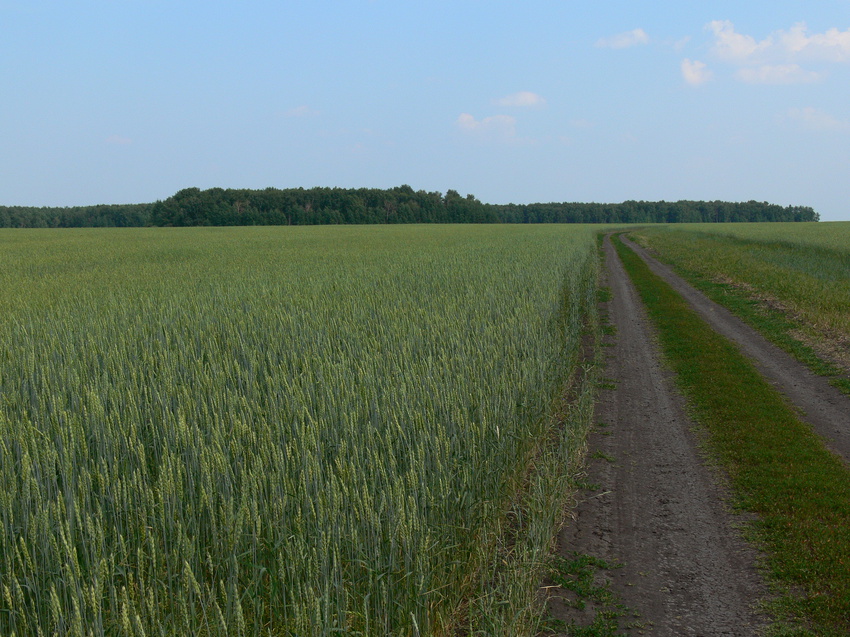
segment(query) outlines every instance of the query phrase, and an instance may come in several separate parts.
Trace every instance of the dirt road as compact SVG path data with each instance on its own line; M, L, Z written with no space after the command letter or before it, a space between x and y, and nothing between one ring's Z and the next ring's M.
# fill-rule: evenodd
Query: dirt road
M652 271L666 280L679 294L683 296L714 330L737 344L743 353L751 359L762 374L800 410L803 420L812 425L814 430L823 437L828 447L844 459L844 463L850 463L850 399L830 384L826 378L815 375L802 364L764 338L755 330L744 323L725 308L712 301L675 274L670 267L657 261L645 250L631 241L623 240L645 260Z
M632 634L672 635L754 635L761 622L752 605L766 593L754 566L756 555L733 528L737 519L724 508L722 482L704 462L693 426L685 414L684 402L660 363L651 327L638 297L610 244L606 241L608 283L614 295L608 309L617 333L609 347L605 374L613 388L603 391L597 407L597 422L605 423L592 438L588 482L598 486L585 491L574 522L567 525L558 540L563 556L576 552L623 564L621 568L601 573L631 612L619 620L621 630L633 624ZM569 621L573 619L586 626L590 619L556 598L550 603L553 616Z

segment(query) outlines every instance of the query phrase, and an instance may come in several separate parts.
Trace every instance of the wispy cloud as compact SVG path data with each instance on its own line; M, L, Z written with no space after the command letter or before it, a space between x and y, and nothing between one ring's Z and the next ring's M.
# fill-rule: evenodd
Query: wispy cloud
M127 137L118 135L111 135L105 139L105 143L112 145L128 145L133 143L133 140Z
M681 70L683 78L689 85L698 86L710 81L713 77L713 73L709 70L704 62L688 59L684 59L681 64Z
M803 69L797 64L787 64L783 65L762 65L754 67L747 67L737 70L736 77L741 81L754 84L796 84L817 82L823 78L825 74Z
M771 45L770 38L759 43L751 36L737 33L732 22L728 21L713 21L706 26L714 33L715 40L712 50L714 55L724 61L741 64L747 62Z
M686 36L677 40L672 43L673 49L676 51L680 51L684 49L688 45L692 38L691 36Z
M535 93L527 91L521 91L495 100L496 105L507 107L532 107L545 105L546 101L543 97Z
M641 27L633 30L612 36L599 39L594 46L601 48L623 49L638 45L648 44L650 39L647 33Z
M714 34L714 42L711 51L715 58L739 68L736 76L739 80L750 83L782 84L809 83L821 80L827 75L823 72L816 72L805 69L801 64L810 63L835 63L850 62L850 29L843 31L833 28L821 33L810 33L805 23L797 23L788 30L778 30L759 40L750 35L738 33L733 23L727 20L716 20L706 26Z
M455 124L464 136L479 143L494 144L519 145L535 144L534 140L517 135L517 119L508 115L493 115L479 119L468 113L461 113L455 122Z
M474 116L468 113L462 113L456 121L458 128L465 133L479 136L482 138L498 141L507 141L516 138L516 118L506 115L496 115L485 117L478 121Z
M788 110L782 119L793 122L807 130L819 132L831 132L850 133L850 121L842 120L836 118L830 114L820 109L812 107L806 107L804 108L793 108Z

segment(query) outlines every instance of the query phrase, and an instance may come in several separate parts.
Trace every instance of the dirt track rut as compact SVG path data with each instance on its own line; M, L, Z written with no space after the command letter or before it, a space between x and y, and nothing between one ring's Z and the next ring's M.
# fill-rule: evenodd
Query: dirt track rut
M608 310L617 333L609 347L605 375L616 388L603 391L597 407L596 420L607 425L592 436L588 481L599 487L585 492L574 522L567 525L559 537L559 550L567 556L576 551L623 564L622 568L604 572L615 592L638 617L623 617L620 627L636 621L646 633L654 635L755 635L761 622L753 606L766 592L754 566L757 556L734 528L736 518L723 507L724 490L716 474L704 463L692 425L685 413L684 402L674 387L669 373L660 365L652 330L644 309L609 241L605 241L608 281L614 295ZM555 597L550 604L553 616L586 624L587 619Z

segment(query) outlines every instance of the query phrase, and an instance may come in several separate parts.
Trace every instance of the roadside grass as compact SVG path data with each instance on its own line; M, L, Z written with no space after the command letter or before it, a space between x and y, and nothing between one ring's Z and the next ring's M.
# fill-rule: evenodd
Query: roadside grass
M786 590L771 606L774 616L789 618L776 623L774 633L836 636L850 633L850 473L805 423L801 422L783 396L767 382L733 344L713 331L670 286L651 272L643 261L613 236L615 246L659 333L660 343L697 420L709 431L709 446L729 473L738 508L757 514L758 519L746 526L746 535L765 552L764 565L771 579Z

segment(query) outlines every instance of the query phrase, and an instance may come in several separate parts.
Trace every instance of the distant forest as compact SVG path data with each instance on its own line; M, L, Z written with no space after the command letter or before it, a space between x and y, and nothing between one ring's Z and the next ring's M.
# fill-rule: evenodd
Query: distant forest
M0 206L0 227L34 228L43 227L235 226L258 225L390 224L415 223L637 223L819 221L819 214L810 207L777 205L764 202L683 201L671 202L626 201L618 204L584 203L484 204L472 195L463 196L451 189L446 193L417 191L406 185L389 189L296 188L255 190L214 188L206 190L186 188L165 200L149 204L107 205L72 207L26 207Z

